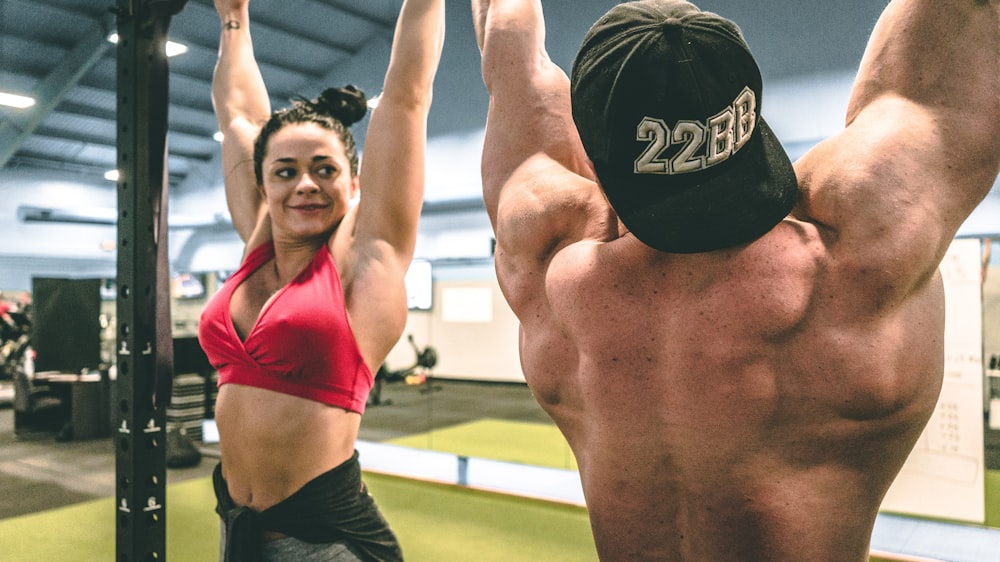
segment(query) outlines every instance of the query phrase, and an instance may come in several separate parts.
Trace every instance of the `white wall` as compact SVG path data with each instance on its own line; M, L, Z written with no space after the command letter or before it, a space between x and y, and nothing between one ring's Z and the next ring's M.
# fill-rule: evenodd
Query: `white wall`
M23 223L17 219L17 210L20 205L80 209L114 209L116 202L115 184L107 181L105 185L83 182L76 176L62 172L39 173L5 169L0 174L0 256L64 257L108 259L108 252L102 249L102 241L115 239L115 229L111 227L68 225L48 223Z
M31 290L31 276L98 277L115 270L113 245L116 237L115 227L34 222L26 223L18 219L17 210L20 205L82 209L114 209L116 198L114 184L82 181L78 176L65 172L38 173L4 169L0 171L0 289L15 290Z

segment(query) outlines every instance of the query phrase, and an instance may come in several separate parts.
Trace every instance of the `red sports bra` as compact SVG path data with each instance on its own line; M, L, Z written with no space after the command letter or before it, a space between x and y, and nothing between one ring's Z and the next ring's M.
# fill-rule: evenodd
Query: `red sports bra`
M210 362L219 373L219 386L231 383L263 388L320 402L362 414L373 383L373 376L362 358L347 317L341 280L332 256L325 245L318 251L310 264L266 303L244 341L240 340L230 316L230 301L235 288L251 274L274 256L273 242L266 242L251 251L237 271L230 276L202 312L199 327L199 340Z

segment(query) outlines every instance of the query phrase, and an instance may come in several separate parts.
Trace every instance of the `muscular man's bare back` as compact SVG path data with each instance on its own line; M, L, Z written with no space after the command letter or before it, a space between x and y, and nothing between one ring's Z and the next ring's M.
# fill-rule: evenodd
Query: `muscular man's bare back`
M791 211L728 244L707 243L746 227L739 211L760 208L748 191L788 188L789 172L777 150L755 160L752 141L741 144L731 137L764 128L739 128L757 116L727 91L707 107L675 115L680 100L699 100L746 67L732 64L741 57L712 47L720 37L739 38L738 28L685 2L653 0L617 4L586 33L570 77L547 56L541 0L471 0L490 104L483 155L483 197L496 233L498 281L522 326L521 353L525 376L539 401L563 431L577 459L601 560L773 561L865 561L878 506L934 409L943 376L943 287L937 268L960 225L993 186L1000 168L1000 1L891 0L875 26L849 99L844 129L813 147L793 164L797 201ZM699 44L700 31L713 26L715 35ZM705 83L687 84L687 77L712 75ZM771 207L759 219L786 213Z
M524 362L529 384L567 437L578 460L599 552L604 560L866 560L869 535L880 501L933 409L940 383L942 310L940 283L933 284L903 307L866 315L850 310L856 289L848 272L835 270L815 226L789 219L766 237L738 251L682 256L652 251L630 237L604 244L582 243L565 248L552 261L545 278L552 316L524 323ZM565 346L535 346L555 338L565 341Z

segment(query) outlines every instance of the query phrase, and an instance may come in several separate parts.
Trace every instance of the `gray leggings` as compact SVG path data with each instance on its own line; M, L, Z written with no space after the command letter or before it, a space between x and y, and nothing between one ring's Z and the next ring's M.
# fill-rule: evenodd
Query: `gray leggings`
M311 544L292 537L288 537L272 541L266 542L262 546L261 558L262 562L363 562L363 558L352 552L345 541L323 544ZM223 522L220 526L220 545L219 562L224 561L224 546L226 542L226 526Z

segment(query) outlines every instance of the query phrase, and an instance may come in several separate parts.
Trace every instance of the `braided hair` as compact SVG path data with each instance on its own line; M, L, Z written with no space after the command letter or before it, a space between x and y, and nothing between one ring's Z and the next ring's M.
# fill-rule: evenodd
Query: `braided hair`
M328 88L321 93L318 98L311 100L300 97L293 98L291 107L275 111L264 125L254 143L254 171L258 185L263 185L263 161L269 140L273 134L287 125L313 123L334 132L339 136L350 164L352 177L358 174L358 155L354 139L349 127L364 117L368 109L366 96L360 89L352 85L339 88Z

